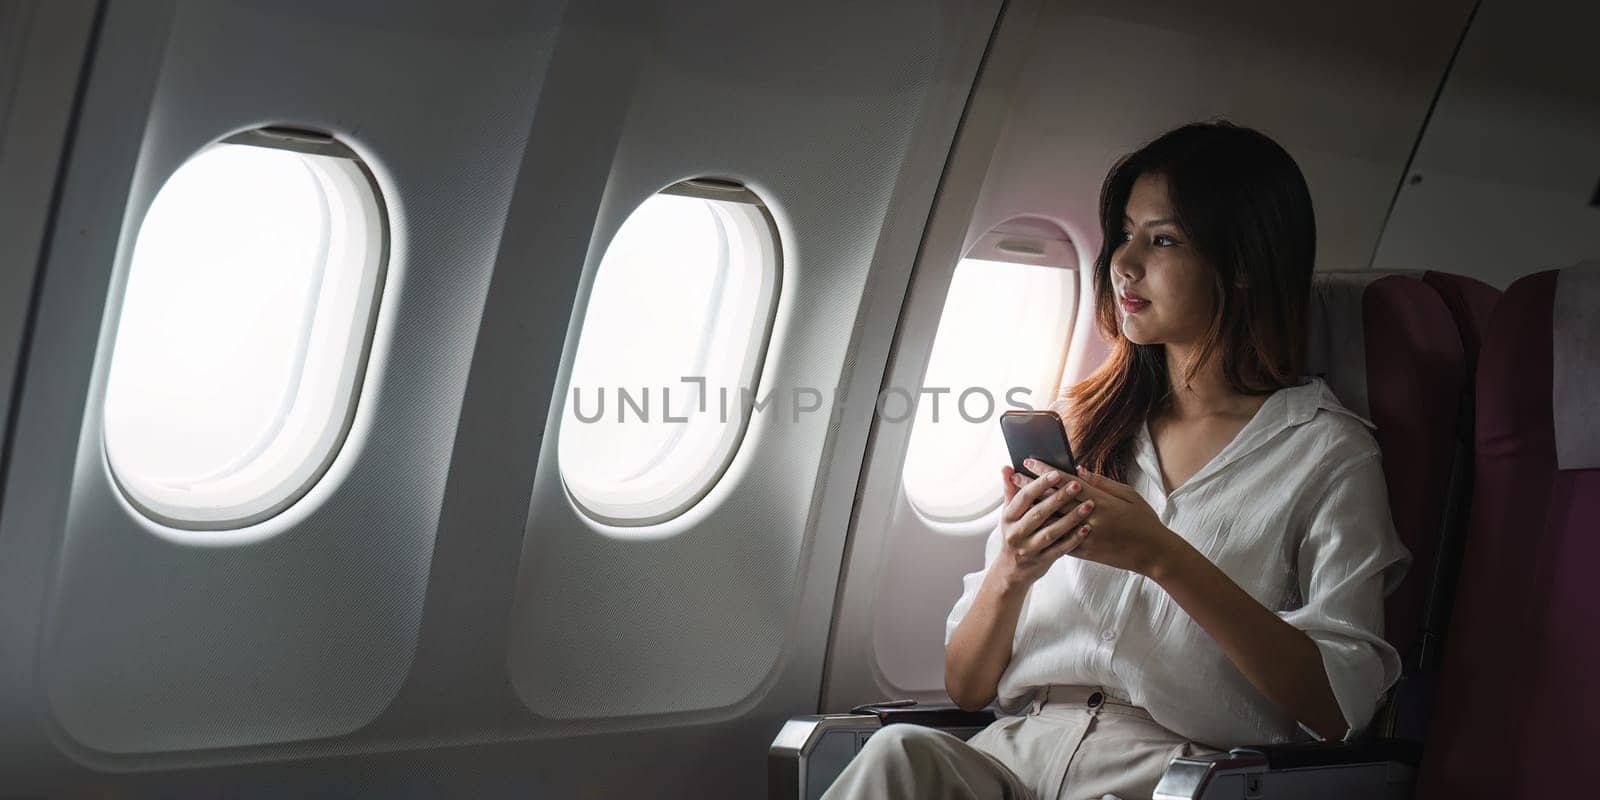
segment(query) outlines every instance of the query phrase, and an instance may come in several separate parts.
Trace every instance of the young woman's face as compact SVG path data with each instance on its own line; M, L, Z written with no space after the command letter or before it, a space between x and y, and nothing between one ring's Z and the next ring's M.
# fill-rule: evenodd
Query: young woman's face
M1115 292L1121 332L1135 344L1193 344L1208 330L1216 301L1211 269L1190 245L1187 234L1179 227L1169 200L1165 176L1147 173L1136 180L1126 205L1121 242L1112 254L1110 274Z

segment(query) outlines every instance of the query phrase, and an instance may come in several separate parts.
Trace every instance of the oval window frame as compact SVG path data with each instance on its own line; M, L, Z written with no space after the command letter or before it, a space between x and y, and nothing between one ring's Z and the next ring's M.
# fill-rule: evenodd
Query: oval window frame
M596 273L603 266L606 254L629 219L652 198L663 195L692 198L728 204L742 213L741 228L767 257L768 268L762 273L751 329L752 346L746 350L739 371L753 395L761 384L776 323L785 270L784 243L779 227L767 201L740 181L726 178L698 177L667 185L634 204L613 233L595 267ZM673 500L652 500L636 503L615 502L591 496L575 486L560 455L572 391L570 380L561 398L562 406L557 436L557 470L565 496L580 515L615 532L630 531L643 536L642 529L660 525L690 512L718 485L745 444L752 416L739 407L737 425L729 426L720 438L722 452L708 463L696 488L667 495ZM574 344L574 370L581 351L583 331L581 326Z
M991 262L1017 266L1063 270L1072 274L1069 302L1065 306L1065 319L1059 323L1066 337L1061 345L1059 357L1048 371L1051 377L1041 383L1054 386L1059 396L1066 362L1072 351L1079 307L1085 287L1077 248L1063 225L1044 216L1022 215L1010 218L977 238L952 267L951 278L939 307L939 318L927 349L917 397L921 395L949 300L949 290L957 270L966 262ZM907 467L910 462L921 413L913 416L906 434L904 453L901 460L899 484L901 496L913 515L930 529L950 535L965 535L992 529L991 517L1002 504L1003 494L964 503L931 507L912 487ZM1004 398L996 397L991 424L997 425Z
M306 162L325 196L331 187L358 215L324 223L329 228L342 222L349 227L354 220L366 220L362 261L366 265L356 283L366 297L353 306L365 319L348 325L347 344L340 353L345 364L335 390L334 414L323 424L308 453L316 453L285 472L285 477L251 498L218 506L198 507L172 502L172 492L151 489L152 482L119 470L109 429L107 409L113 397L111 378L124 308L118 308L118 329L111 337L111 352L106 365L106 385L100 407L100 444L105 470L120 496L134 511L156 525L181 532L225 532L249 528L272 519L300 502L319 484L345 449L358 412L371 363L378 322L391 267L392 229L388 203L375 173L357 152L331 134L307 128L276 124L243 131L215 140L191 154L168 175L151 199L151 207L174 175L199 156L221 146L247 146L286 151L322 159ZM126 281L132 279L138 237L145 221L142 217L129 251ZM127 303L125 287L118 306ZM272 446L271 440L259 448L264 452ZM315 316L307 325L316 327Z

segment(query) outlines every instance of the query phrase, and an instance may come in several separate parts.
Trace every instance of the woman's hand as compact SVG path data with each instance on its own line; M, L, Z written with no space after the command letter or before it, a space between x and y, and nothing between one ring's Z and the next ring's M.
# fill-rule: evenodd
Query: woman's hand
M1072 535L1084 537L1083 545L1071 551L1074 556L1153 577L1173 556L1184 541L1164 525L1149 504L1130 486L1092 472L1080 466L1075 483L1081 488L1074 495L1080 502L1076 511L1090 511L1072 515L1078 527ZM1027 480L1016 474L1012 480L1020 497ZM1036 469L1030 461L1029 468Z
M1009 586L1027 586L1044 575L1056 560L1080 547L1090 535L1082 526L1093 509L1093 504L1080 504L1077 497L1084 484L1069 473L1030 459L1027 467L1041 477L1029 479L1009 466L1003 467L1002 476L1005 500L1001 512L1002 546L993 568ZM1058 512L1064 513L1062 517L1052 517Z

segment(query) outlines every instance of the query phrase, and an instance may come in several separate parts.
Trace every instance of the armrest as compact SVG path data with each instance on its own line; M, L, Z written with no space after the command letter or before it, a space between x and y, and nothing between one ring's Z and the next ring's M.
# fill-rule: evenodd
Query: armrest
M1375 738L1353 741L1303 742L1235 748L1234 753L1256 753L1265 757L1268 770L1280 770L1390 762L1415 768L1421 763L1421 744L1412 741L1388 738Z
M768 796L774 800L809 800L819 797L854 757L869 736L881 727L879 717L871 714L828 714L797 716L786 721L769 748L768 765Z
M976 711L967 711L953 705L920 706L914 702L896 701L889 703L868 704L851 709L851 714L871 714L877 716L882 725L905 723L950 730L973 728L980 730L993 722L997 715L988 708Z
M768 769L768 794L774 800L811 800L820 796L855 756L872 733L889 724L913 724L937 728L962 738L969 738L994 721L996 715L990 710L966 711L952 705L920 706L911 701L892 702L859 706L847 714L804 715L787 720L769 748Z
M1415 742L1393 739L1370 739L1347 742L1309 742L1236 748L1226 754L1174 758L1155 790L1154 800L1193 800L1297 798L1409 798L1422 748Z

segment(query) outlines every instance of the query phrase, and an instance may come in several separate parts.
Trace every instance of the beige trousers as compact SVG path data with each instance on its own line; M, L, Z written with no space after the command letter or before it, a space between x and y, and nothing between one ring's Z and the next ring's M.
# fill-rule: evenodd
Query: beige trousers
M1191 742L1159 725L1144 710L1100 687L1050 686L1019 716L1002 716L967 742L939 730L908 724L891 725L874 734L822 798L829 800L852 798L1022 798L1029 800L1148 800L1172 757L1213 753L1218 750Z

